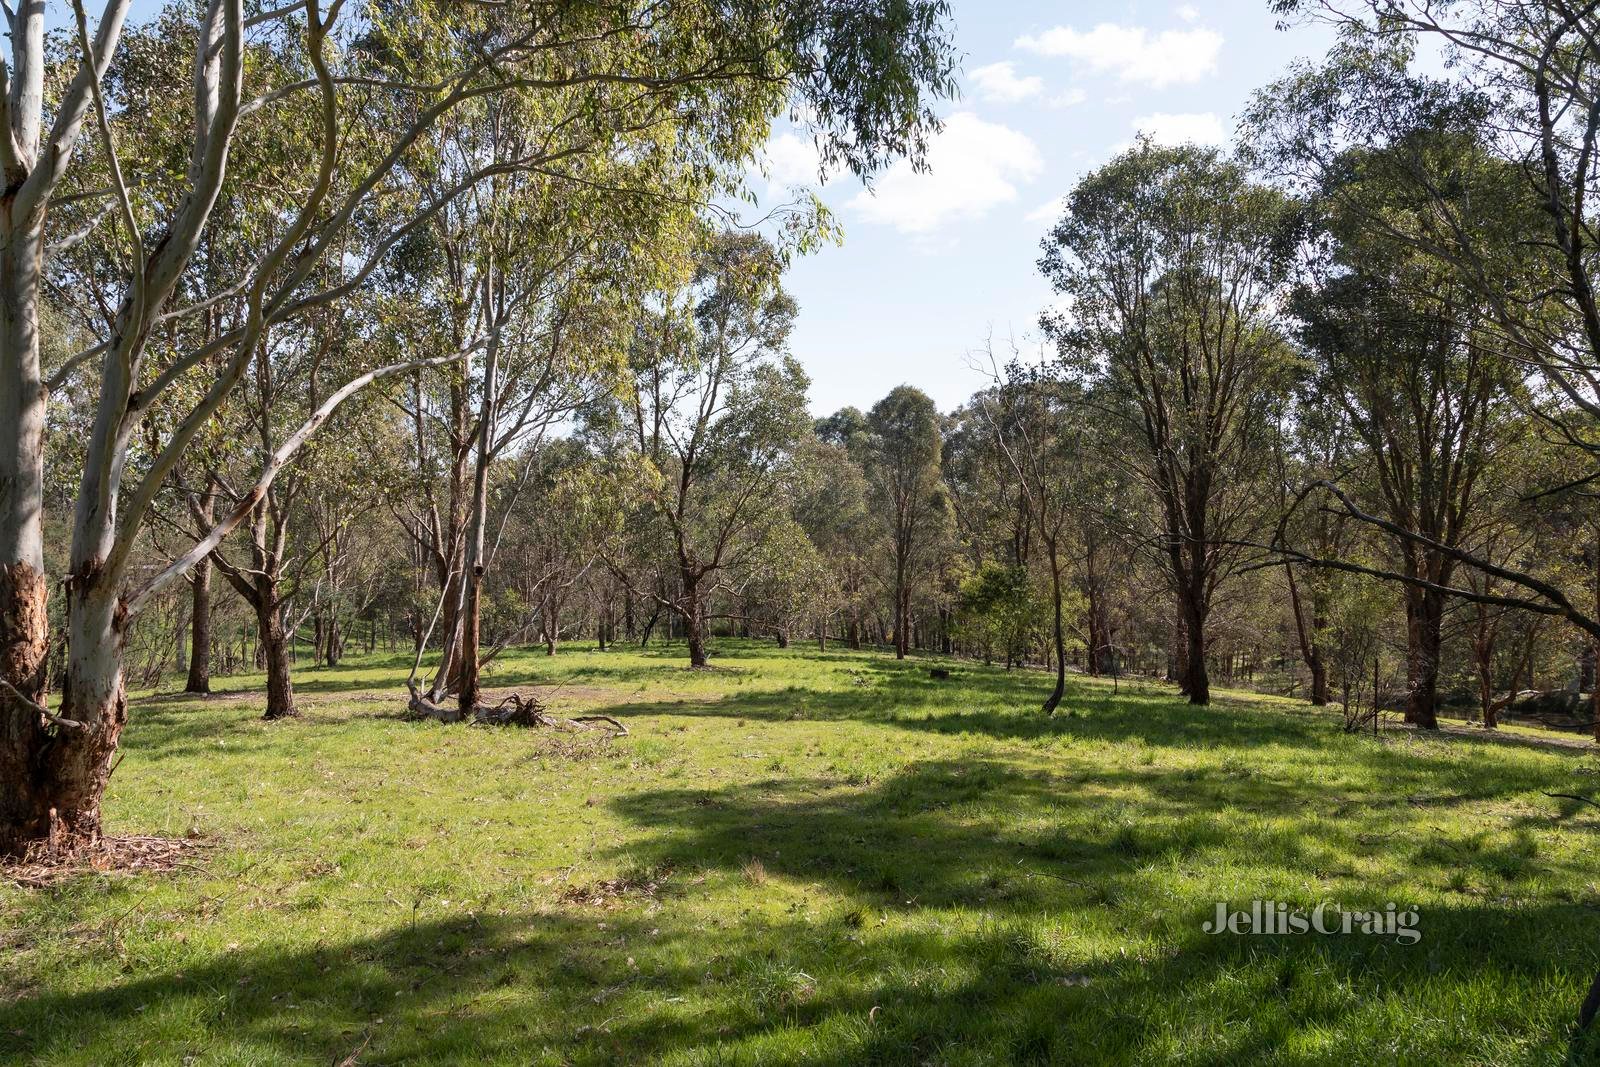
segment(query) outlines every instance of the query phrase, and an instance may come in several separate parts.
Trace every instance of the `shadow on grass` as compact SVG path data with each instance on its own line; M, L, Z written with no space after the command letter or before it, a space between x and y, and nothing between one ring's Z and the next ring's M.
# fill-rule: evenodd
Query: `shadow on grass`
M1169 916L1172 937L1158 950L1130 935L1122 952L1078 953L1070 913L1052 923L1022 922L1005 913L964 926L936 922L876 929L873 917L854 912L705 928L676 917L671 888L656 914L568 911L458 915L394 925L369 936L308 948L235 950L181 970L118 980L85 991L19 996L5 1006L0 1055L16 1062L60 1063L85 1047L121 1051L130 1062L183 1061L338 1063L357 1050L363 1063L657 1063L674 1056L694 1062L797 1062L904 1064L942 1062L961 1049L967 1062L1236 1064L1283 1060L1301 1063L1550 1063L1571 1045L1570 1062L1587 1062L1594 1045L1553 1012L1529 1017L1527 999L1556 987L1576 1005L1593 962L1579 909L1559 906L1430 908L1421 944L1406 947L1383 937L1257 937L1205 935L1200 913ZM924 840L929 852L952 846L951 862L971 859L976 838ZM865 865L882 828L869 828L854 856ZM1096 857L1108 872L1125 868L1125 854Z

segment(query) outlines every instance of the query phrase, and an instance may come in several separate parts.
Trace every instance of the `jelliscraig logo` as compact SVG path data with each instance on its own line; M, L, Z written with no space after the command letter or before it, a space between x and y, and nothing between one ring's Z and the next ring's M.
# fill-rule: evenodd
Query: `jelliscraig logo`
M1392 937L1400 944L1411 945L1421 940L1420 913L1413 907L1401 911L1394 902L1389 902L1383 911L1349 910L1334 902L1322 902L1309 912L1275 901L1252 900L1248 907L1235 910L1228 901L1218 901L1214 918L1205 922L1202 928L1206 934L1295 935L1314 933L1324 935L1355 934Z

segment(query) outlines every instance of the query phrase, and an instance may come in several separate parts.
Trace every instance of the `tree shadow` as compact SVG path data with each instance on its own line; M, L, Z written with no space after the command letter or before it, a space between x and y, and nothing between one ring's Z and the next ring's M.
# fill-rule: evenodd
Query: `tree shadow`
M775 778L718 789L664 789L612 800L615 810L653 834L619 851L660 889L628 889L647 880L627 874L604 904L550 891L542 909L503 909L485 901L442 915L399 903L388 928L326 943L229 949L180 971L135 953L141 973L80 990L14 994L4 1008L0 1058L54 1064L91 1050L120 1049L135 1061L337 1062L361 1048L360 1062L775 1062L911 1064L950 1060L1017 1063L1510 1063L1591 1062L1594 1039L1573 1033L1571 1018L1595 965L1591 908L1567 901L1487 898L1427 906L1416 946L1378 935L1206 935L1213 903L1171 891L1173 871L1249 862L1277 868L1276 886L1321 885L1344 907L1382 909L1393 887L1359 876L1309 879L1358 842L1293 826L1269 836L1237 836L1206 799L1174 789L1170 769L1114 770L1115 784L1143 786L1136 817L1071 780L993 760L939 760L854 786L815 777ZM705 876L747 879L754 860L796 900L784 915L727 914L707 924L687 896L708 892ZM1441 877L1458 857L1418 855L1405 879ZM826 883L845 898L813 912L804 904L807 884ZM1294 783L1273 781L1262 803L1289 803ZM1321 899L1292 888L1276 898L1309 911Z

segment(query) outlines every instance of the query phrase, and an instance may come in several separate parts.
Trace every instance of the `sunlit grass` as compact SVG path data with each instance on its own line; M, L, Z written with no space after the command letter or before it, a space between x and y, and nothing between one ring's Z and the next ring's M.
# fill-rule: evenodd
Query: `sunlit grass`
M262 724L253 678L221 681L236 691L201 701L157 694L137 702L108 805L113 830L201 835L214 846L194 867L159 876L82 878L53 891L0 890L0 1057L48 1064L338 1062L360 1048L359 1063L1343 1063L1549 1063L1588 1055L1571 1024L1600 956L1595 813L1543 792L1595 793L1600 761L1588 753L1413 737L1347 737L1332 717L1283 701L1228 700L1196 711L1159 686L1073 681L1065 715L1041 717L1044 676L957 664L950 682L930 679L926 661L726 642L714 672L683 671L681 650L522 653L501 664L490 685L540 685L557 711L605 709L633 730L621 740L411 723L400 718L405 657L378 658L299 676L304 720ZM1219 901L1261 897L1301 906L1418 907L1423 940L1411 947L1378 937L1209 936L1200 929Z

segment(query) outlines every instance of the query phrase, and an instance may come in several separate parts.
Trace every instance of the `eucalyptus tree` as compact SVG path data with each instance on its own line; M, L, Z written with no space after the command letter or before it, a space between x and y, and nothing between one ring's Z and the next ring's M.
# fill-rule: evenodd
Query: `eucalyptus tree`
M1258 96L1246 119L1251 160L1273 178L1325 203L1372 247L1398 250L1406 263L1426 263L1471 322L1474 336L1520 366L1518 386L1529 412L1592 466L1596 455L1590 428L1600 412L1592 369L1600 359L1600 313L1596 313L1592 235L1586 218L1597 193L1596 146L1600 115L1592 105L1600 64L1586 41L1593 13L1570 5L1529 2L1410 5L1385 0L1317 3L1285 2L1276 5L1285 12L1311 11L1340 25L1342 38L1320 63L1301 63ZM1489 602L1515 601L1535 613L1562 617L1590 635L1600 634L1596 620L1541 575L1481 557L1460 544L1445 545L1371 510L1331 483L1318 487L1353 519L1514 587ZM1411 69L1417 40L1431 37L1454 63L1449 79L1430 78ZM1424 590L1439 583L1402 569L1377 568L1385 578ZM1460 580L1434 592L1469 601L1482 596Z
M1457 560L1449 553L1475 540L1495 465L1522 425L1517 406L1520 369L1485 307L1448 267L1368 228L1338 209L1330 220L1331 242L1319 277L1299 290L1293 305L1304 345L1315 361L1311 401L1340 412L1371 470L1376 499L1369 509L1383 511L1393 524L1416 536L1395 539L1404 572L1423 581L1406 585L1408 695L1406 721L1435 729L1444 611ZM1382 189L1383 211L1390 216L1429 208ZM1352 181L1364 180L1363 161L1351 161ZM1448 147L1441 151L1441 176L1453 168Z
M479 666L486 666L506 648L533 635L544 643L548 654L553 656L564 629L563 612L594 568L600 532L594 522L597 513L586 502L596 458L573 436L530 441L520 453L501 460L493 475L489 510L500 517L494 522L497 566L484 574L484 603L495 605L493 625L483 624L488 648L479 655Z
M610 387L619 375L625 317L650 277L686 210L682 202L706 194L670 160L658 159L649 140L628 139L618 156L565 160L562 165L530 172L508 166L540 142L548 148L567 136L542 127L543 115L510 97L487 101L444 129L429 185L449 186L460 172L503 167L435 216L428 235L410 250L406 281L427 292L438 319L424 323L419 339L463 354L439 371L420 372L409 411L421 481L419 500L403 515L406 527L431 556L439 573L443 652L427 701L456 692L464 720L477 709L483 583L514 505L542 456L541 446L551 428ZM521 456L520 471L504 481L491 508L491 480L503 457ZM431 438L436 438L442 478L428 469ZM461 343L475 334L482 339L482 359Z
M775 521L741 565L739 574L731 576L736 592L746 606L748 622L770 633L780 648L788 648L794 638L814 635L825 649L826 623L842 600L840 587L825 558L792 513ZM805 491L800 485L793 486L797 496ZM804 480L803 473L794 482Z
M1282 390L1287 352L1275 320L1290 261L1292 205L1277 191L1251 182L1241 167L1209 149L1160 147L1142 138L1133 148L1083 179L1070 193L1063 216L1044 241L1040 268L1069 309L1043 318L1063 357L1095 394L1105 416L1124 423L1139 448L1126 459L1160 509L1160 543L1178 605L1182 688L1193 704L1208 704L1207 625L1215 594L1240 560L1239 546L1259 520L1259 479L1270 407Z
M996 440L988 410L995 400L992 390L984 390L950 415L943 441L941 468L961 542L973 567L981 567L987 562L998 562L1026 568L1033 560L1033 529L1030 497L1019 483L1015 471Z
M1441 4L1377 0L1273 0L1276 11L1329 21L1341 29L1340 41L1320 64L1301 63L1259 95L1250 124L1256 157L1279 177L1321 187L1345 163L1341 151L1350 144L1385 149L1385 178L1429 210L1393 218L1369 212L1366 224L1436 260L1472 291L1518 351L1573 409L1591 420L1600 416L1600 391L1590 369L1600 362L1600 312L1592 208L1600 188L1600 57L1595 48L1595 9L1565 0L1470 0ZM1481 149L1473 159L1458 153L1448 181L1440 182L1436 143L1417 136L1418 131L1466 131ZM1425 40L1438 48L1451 67L1448 78L1433 78L1412 70L1418 43Z
M333 432L301 449L263 490L246 495L247 478L274 458L288 432L321 404L327 381L347 377L356 341L333 316L323 312L269 332L257 346L253 372L218 415L236 431L234 447L208 470L205 478L226 510L246 509L248 516L237 532L212 547L208 560L249 607L256 621L260 652L266 676L265 720L278 720L299 715L294 699L290 645L298 622L287 610L309 582L315 582L345 525L375 503L381 487L374 462L366 478L352 480L349 466L338 462L339 445L366 438L359 425L372 415L350 405L333 417ZM310 509L319 497L338 513L323 512L324 523L314 523ZM193 536L204 539L211 528L196 528ZM241 559L232 543L243 541Z
M950 524L949 502L941 472L942 434L941 417L932 399L917 388L905 384L892 390L867 412L857 446L890 552L887 586L891 596L896 658L903 659L910 647L913 597L919 585L933 572L939 547Z
M979 402L995 445L1010 469L1026 502L1026 522L1038 538L1049 579L1052 616L1051 634L1056 671L1055 684L1042 709L1052 715L1064 697L1070 588L1066 571L1073 540L1089 541L1099 532L1091 513L1103 488L1094 463L1084 461L1095 433L1093 412L1072 380L1063 378L1049 369L1012 359L997 387L980 395ZM1091 661L1102 653L1096 641L1105 639L1091 619L1092 634L1085 643ZM1085 552L1086 566L1093 568L1093 553Z
M631 383L622 401L621 420L636 479L637 499L649 520L637 529L666 549L674 584L645 585L630 577L636 593L650 598L682 622L692 668L707 666L705 625L708 596L720 581L758 551L786 517L786 482L794 472L794 456L811 430L805 411L807 378L786 349L797 306L782 286L783 258L771 243L755 233L724 232L707 235L686 284L662 294L655 305L640 310L630 358ZM619 576L629 573L614 554L608 562Z
M1031 573L1026 568L991 561L981 565L961 582L955 614L957 632L972 646L976 646L986 663L992 662L995 648L1002 650L1007 670L1020 663L1037 636L1041 611Z
M830 621L841 617L843 637L852 648L861 648L862 618L882 544L881 532L869 504L869 488L865 473L842 443L815 436L803 442L800 451L801 468L804 474L790 510L816 554L825 575L818 580L828 588L816 592L813 605L816 611L818 643L825 648Z
M1280 425L1275 447L1276 479L1279 486L1277 505L1283 524L1279 537L1319 558L1343 556L1352 553L1358 534L1353 521L1333 509L1290 509L1294 487L1341 474L1353 462L1348 421L1336 406L1324 404L1315 387L1317 376L1309 364L1303 371L1290 411ZM1334 598L1337 586L1327 571L1287 561L1283 565L1290 618L1301 659L1309 675L1308 702L1314 706L1326 706L1331 700L1329 630L1335 609Z
M53 833L78 841L99 836L100 801L126 714L121 668L122 640L131 619L242 522L280 469L342 401L374 380L409 369L414 360L364 370L335 389L283 443L233 508L187 553L148 579L130 574L130 560L152 506L193 439L242 380L267 330L359 289L391 251L450 200L489 175L475 170L431 200L408 174L428 129L464 104L502 92L528 93L593 135L565 153L606 156L627 130L688 131L684 152L705 166L746 157L784 107L795 104L816 130L824 161L867 173L895 155L920 152L935 121L927 96L954 86L944 0L898 0L880 9L842 1L576 5L557 0L523 0L512 5L376 6L348 15L342 1L307 0L247 17L241 0L212 0L178 21L189 29L189 114L181 125L181 176L131 170L146 103L104 79L121 52L131 0L110 0L94 26L78 7L72 48L47 49L45 4L26 4L14 14L4 86L0 162L10 192L0 213L0 684L0 850L17 851ZM252 193L275 203L244 267L191 304L175 297L210 226L237 140L255 117L303 106L317 118L305 129L311 163ZM67 563L67 668L59 712L43 705L49 625L43 542L47 394L74 375L87 377L93 405ZM57 282L96 291L95 312L76 323L91 343L47 373L41 359L41 285L62 269L52 250L95 225L120 226L119 256ZM228 328L209 341L164 352L150 345L161 324L227 303L235 309ZM560 161L537 143L515 169L550 167ZM169 413L151 435L146 418L158 410Z

